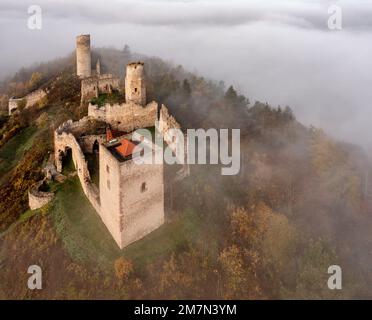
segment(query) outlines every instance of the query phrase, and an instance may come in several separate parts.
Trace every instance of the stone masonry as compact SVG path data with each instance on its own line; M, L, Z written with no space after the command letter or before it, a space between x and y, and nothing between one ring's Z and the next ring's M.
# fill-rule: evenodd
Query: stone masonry
M10 98L8 104L8 109L9 115L13 114L14 112L18 110L18 103L23 100L25 100L26 104L25 108L28 108L35 105L40 101L47 95L46 91L42 89L38 89L28 94L24 97L20 98Z
M181 128L175 118L170 115L166 107L155 102L146 103L146 91L144 71L144 65L141 61L128 64L125 80L125 103L111 105L107 103L100 107L88 102L88 115L75 123L70 120L62 124L54 133L55 163L57 171L61 173L63 157L71 150L72 158L84 193L121 249L142 238L159 227L164 223L164 169L163 164L137 164L135 160L140 153L124 154L118 154L115 145L123 146L121 141L129 141L132 132L137 129L149 127L156 127L163 138L170 146L175 144L169 132L170 128ZM86 103L90 99L103 92L110 93L114 90L119 90L119 80L109 75L101 75L98 66L96 75L91 77L90 62L90 35L77 37L77 74L82 77L82 103ZM92 182L85 154L98 152L99 160L99 188ZM122 135L113 139L109 139L101 132L92 133L92 126L95 122L103 124ZM142 140L154 155L164 150L145 138Z
M76 37L76 53L77 71L77 75L82 78L89 77L91 76L91 58L90 39L90 35L80 35Z

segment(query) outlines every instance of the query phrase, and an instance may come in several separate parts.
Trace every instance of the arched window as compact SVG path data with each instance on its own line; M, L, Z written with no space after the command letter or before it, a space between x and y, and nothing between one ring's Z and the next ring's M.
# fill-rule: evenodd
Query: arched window
M146 191L147 189L147 187L146 182L143 182L141 186L141 191L142 193Z

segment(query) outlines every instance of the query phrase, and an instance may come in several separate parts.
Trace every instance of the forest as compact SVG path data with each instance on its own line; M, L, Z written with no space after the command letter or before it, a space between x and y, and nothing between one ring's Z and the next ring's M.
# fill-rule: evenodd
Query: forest
M111 48L94 48L92 60L100 59L103 71L123 77L126 62L141 60L145 62L148 98L165 104L184 128L228 128L241 130L241 170L237 176L222 176L218 165L192 165L190 176L173 188L167 200L170 208L165 225L144 239L122 250L117 248L82 192L78 179L72 176L62 184L55 183L51 187L57 194L52 203L36 211L28 210L27 190L43 176L42 169L53 150L53 130L68 119L78 120L87 113L87 107L80 105L80 83L75 74L74 55L22 69L0 84L0 299L343 299L372 298L372 273L370 269L372 246L372 195L368 178L372 172L368 157L360 147L331 139L321 128L307 127L298 122L289 106L271 106L264 102L253 102L222 81L213 81L166 61L132 52L127 45L122 50ZM10 117L6 114L8 97L20 97L39 87L50 87L46 100L34 107L20 110L19 114ZM44 290L27 290L27 267L33 264L42 266ZM327 286L328 268L332 265L342 266L343 290L329 290Z

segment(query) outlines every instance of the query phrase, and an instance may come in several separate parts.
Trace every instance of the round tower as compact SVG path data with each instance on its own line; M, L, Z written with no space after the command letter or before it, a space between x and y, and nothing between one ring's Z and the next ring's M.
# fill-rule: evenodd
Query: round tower
M144 72L144 62L133 62L128 64L126 68L125 88L125 92L126 102L132 102L141 105L146 105L146 90Z
M91 60L90 39L90 35L80 35L76 37L76 51L77 71L77 75L82 78L91 76Z

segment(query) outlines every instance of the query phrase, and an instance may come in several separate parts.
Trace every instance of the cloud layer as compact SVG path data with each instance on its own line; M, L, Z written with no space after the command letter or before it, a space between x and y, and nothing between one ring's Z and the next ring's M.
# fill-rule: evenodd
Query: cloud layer
M207 0L196 1L158 0L147 1L141 0L135 1L131 0L91 1L87 0L75 1L69 0L63 1L59 0L55 1L40 0L38 3L50 19L65 19L78 20L82 22L91 22L97 24L130 23L139 25L160 26L188 26L195 27L216 25L221 26L236 26L261 21L281 23L299 27L327 29L328 7L333 4L339 5L344 11L344 20L347 28L363 30L372 26L371 14L372 10L372 3L368 0L321 1L301 0L297 1L291 0L259 0L243 1L231 0L227 1ZM0 7L2 14L2 19L24 19L27 6L33 3L29 1L22 1L2 0Z
M33 31L27 29L27 8L31 1L19 1L1 0L0 5L0 38L2 45L0 53L0 77L24 65L65 55L74 49L75 35L83 33L91 33L93 46L115 46L121 48L127 43L136 51L169 59L201 74L236 86L252 100L258 99L276 105L291 105L301 121L323 127L331 134L341 139L362 144L368 149L372 146L372 136L370 130L372 91L372 2L359 0L339 1L284 0L236 1L227 0L181 1L135 0L77 1L37 1L43 11L43 30ZM343 31L331 31L327 29L328 9L331 4L341 5L343 15Z

